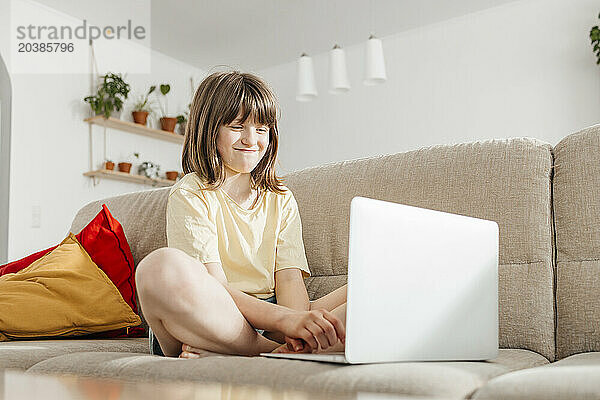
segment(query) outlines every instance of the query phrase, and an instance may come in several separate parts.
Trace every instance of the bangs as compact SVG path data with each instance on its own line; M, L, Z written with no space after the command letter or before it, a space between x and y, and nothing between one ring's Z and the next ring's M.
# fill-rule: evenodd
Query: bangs
M248 79L243 79L235 92L229 108L225 113L224 124L228 124L235 120L238 114L242 113L240 122L244 122L249 119L254 122L265 125L270 127L274 125L277 119L277 110L275 100L270 92L265 88Z
M182 153L182 166L185 174L194 173L208 186L200 190L216 190L224 185L227 178L225 162L220 156L217 144L220 128L233 122L244 123L248 121L268 127L268 144L264 155L250 174L251 185L255 188L280 194L286 194L289 190L283 183L283 179L276 174L277 155L279 142L278 123L281 111L275 94L269 85L258 76L250 73L242 73L238 71L229 71L225 72L215 72L204 78L198 87L191 104L189 116L185 129L184 142ZM237 121L238 115L241 121Z

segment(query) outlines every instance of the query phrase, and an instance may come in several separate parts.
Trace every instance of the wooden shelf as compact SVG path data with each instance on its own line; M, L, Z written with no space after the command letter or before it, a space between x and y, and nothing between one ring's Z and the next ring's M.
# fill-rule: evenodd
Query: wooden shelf
M126 173L118 171L109 170L103 169L98 170L86 172L82 175L95 178L105 178L129 182L145 184L153 186L157 186L164 187L171 186L177 182L175 181L162 178L152 179L141 175L130 173Z
M129 121L125 121L111 117L107 119L104 116L100 115L84 119L87 123L137 134L157 139L164 140L180 144L183 144L184 140L184 136L178 134L156 129L150 128L146 126Z

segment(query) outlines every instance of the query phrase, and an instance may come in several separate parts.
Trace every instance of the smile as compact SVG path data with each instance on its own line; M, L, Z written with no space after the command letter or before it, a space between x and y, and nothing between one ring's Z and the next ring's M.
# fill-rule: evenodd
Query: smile
M253 153L257 151L258 150L247 150L235 149L235 150L244 152L249 153Z

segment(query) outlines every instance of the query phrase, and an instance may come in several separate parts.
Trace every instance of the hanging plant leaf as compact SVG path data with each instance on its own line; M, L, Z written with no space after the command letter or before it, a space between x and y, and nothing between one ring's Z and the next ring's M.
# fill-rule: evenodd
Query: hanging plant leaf
M161 84L160 86L160 90L163 95L166 95L170 90L170 85L168 84Z

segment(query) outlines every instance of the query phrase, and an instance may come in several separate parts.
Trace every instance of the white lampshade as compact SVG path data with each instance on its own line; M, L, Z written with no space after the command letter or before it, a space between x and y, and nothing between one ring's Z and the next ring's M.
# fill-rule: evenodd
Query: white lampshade
M329 75L329 92L333 94L337 94L346 92L350 90L350 86L347 73L345 54L344 50L336 44L330 52Z
M313 100L318 95L315 82L312 58L303 53L298 60L298 82L296 100L304 102Z
M365 69L365 77L363 83L369 86L385 82L387 78L386 74L382 43L380 39L376 39L372 34L367 42L366 48Z

